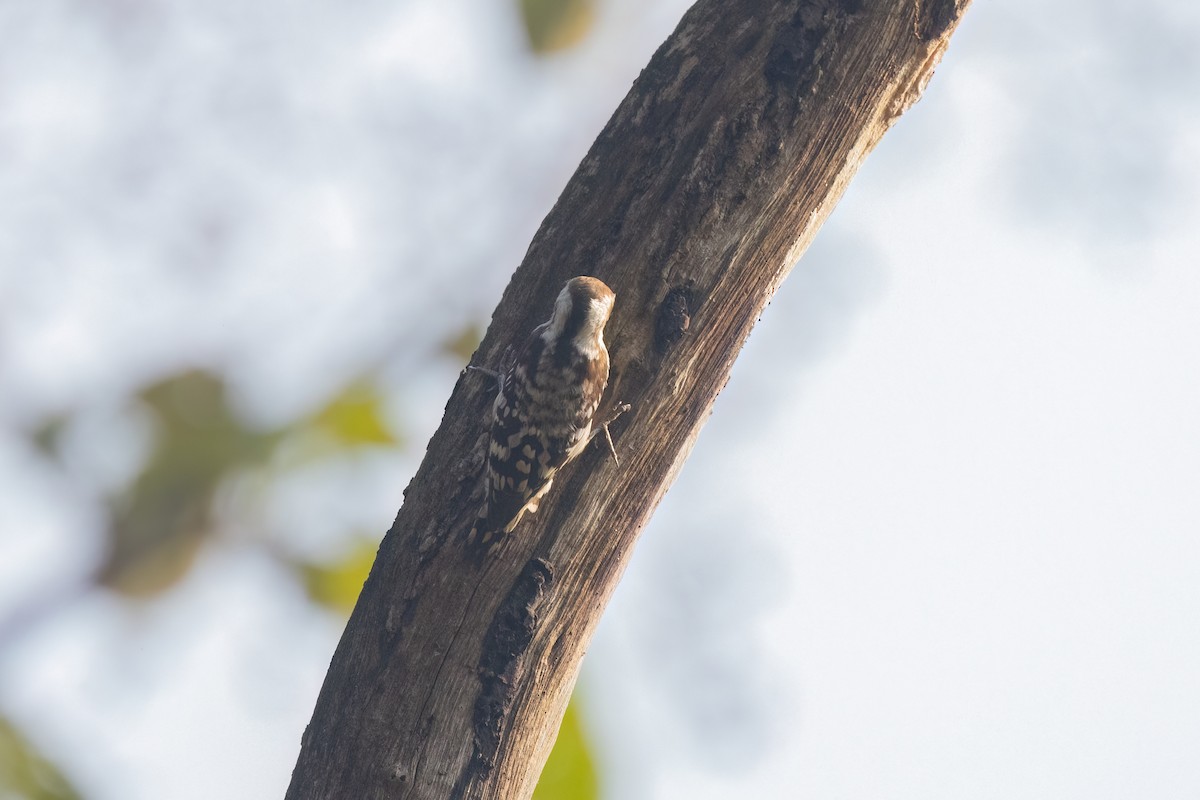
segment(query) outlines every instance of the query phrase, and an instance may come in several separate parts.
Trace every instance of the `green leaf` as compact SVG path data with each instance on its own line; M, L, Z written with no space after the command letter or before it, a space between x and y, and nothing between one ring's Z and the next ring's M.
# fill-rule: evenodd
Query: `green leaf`
M0 716L0 796L6 800L80 800L81 796L59 769L34 747L9 720Z
M542 55L564 50L577 44L587 35L594 21L594 0L520 0L521 14L531 48L535 53Z
M533 800L596 800L599 796L599 783L590 748L579 721L576 699L573 697L566 711L556 740L533 795Z
M297 571L311 600L316 603L347 616L352 611L364 583L374 562L378 547L378 541L365 537L358 537L348 551L331 563L294 562L290 565Z
M386 422L385 401L383 394L376 385L361 379L349 385L315 416L314 423L342 443L353 446L368 445L398 446L401 441Z

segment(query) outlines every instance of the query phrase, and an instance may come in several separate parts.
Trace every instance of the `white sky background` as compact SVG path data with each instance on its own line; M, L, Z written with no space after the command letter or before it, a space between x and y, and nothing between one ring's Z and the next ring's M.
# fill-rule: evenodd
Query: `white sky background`
M1198 106L1200 14L1187 3L981 1L971 9L923 100L885 138L757 328L686 469L645 534L584 666L589 716L611 798L846 797L1180 797L1200 795L1200 283ZM398 416L419 443L436 424L456 369L426 355L444 334L488 313L540 220L602 124L685 5L612 1L592 38L576 52L541 64L524 56L516 24L497 3L228 3L10 3L0 15L0 362L0 419L9 427L74 398L109 404L130 386L183 361L228 367L254 414L292 414L394 345ZM112 602L89 602L0 660L0 703L98 799L280 797L338 631L267 565L218 551L160 607L131 618ZM91 511L5 433L0 434L0 604L89 564ZM311 505L384 531L422 448L325 494ZM109 414L77 446L104 484L137 463L129 428Z

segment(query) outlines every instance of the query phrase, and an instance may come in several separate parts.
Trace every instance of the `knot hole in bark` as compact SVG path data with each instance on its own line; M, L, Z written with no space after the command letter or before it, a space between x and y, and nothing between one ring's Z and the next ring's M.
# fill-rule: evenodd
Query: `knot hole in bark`
M660 355L666 353L680 340L689 329L696 302L695 293L690 286L681 285L671 288L659 306L656 319L654 341L656 350Z

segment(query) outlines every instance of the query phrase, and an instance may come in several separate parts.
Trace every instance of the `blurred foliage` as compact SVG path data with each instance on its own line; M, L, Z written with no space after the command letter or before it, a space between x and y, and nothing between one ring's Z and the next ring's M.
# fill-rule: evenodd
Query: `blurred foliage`
M353 609L359 594L373 564L378 548L378 540L363 536L357 539L348 551L332 562L294 562L294 568L300 574L309 598L317 604L348 616Z
M378 386L365 380L359 380L350 384L313 418L313 424L333 436L339 444L352 447L373 445L398 447L404 443L387 424L384 413L384 398Z
M80 794L54 765L38 752L34 746L4 717L0 717L0 798L7 800L79 800Z
M174 585L187 573L204 541L214 532L213 501L221 480L235 471L264 463L282 437L279 431L258 432L248 429L229 407L225 384L221 378L205 371L188 371L159 381L140 392L138 399L154 420L157 433L154 448L135 481L111 503L106 556L96 578L99 583L131 598L153 597Z
M441 350L448 356L464 364L468 363L482 340L484 331L476 324L470 323L458 332L441 343Z
M579 720L576 701L574 696L566 711L556 740L533 795L533 800L594 800L599 797L599 781L590 748Z
M52 415L43 420L31 433L31 439L36 448L45 455L53 455L58 452L62 436L70 419L69 415L60 413Z
M531 49L538 54L544 55L567 49L579 43L587 34L593 25L595 14L595 0L520 0L520 11Z
M267 489L291 466L315 459L337 459L365 447L401 448L405 440L386 416L386 394L372 378L359 378L342 387L323 407L310 415L270 430L250 426L232 407L224 378L206 370L186 370L157 380L136 393L132 402L150 418L154 432L153 447L135 478L121 492L107 501L108 516L103 560L95 575L95 582L128 598L144 600L158 596L185 578L205 544L215 539L221 532L220 490L231 480L257 473L256 488ZM340 610L354 605L349 586L363 556L355 550L353 564L311 565L280 559L299 576L314 601ZM63 432L72 425L76 411L52 414L30 432L32 443L46 455L57 455ZM287 459L278 457L286 449Z

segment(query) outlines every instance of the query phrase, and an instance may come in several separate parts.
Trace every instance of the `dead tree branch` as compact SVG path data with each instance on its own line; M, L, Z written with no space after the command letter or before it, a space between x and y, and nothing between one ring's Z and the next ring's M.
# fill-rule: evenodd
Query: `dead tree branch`
M464 557L463 541L478 506L472 496L482 455L477 448L493 384L475 371L461 376L332 660L287 795L290 800L341 798L522 798L530 795L551 746L589 639L640 532L687 456L752 326L838 199L862 161L892 123L918 99L969 0L700 0L662 45L600 135L537 234L502 298L474 362L489 367L545 317L566 279L582 273L602 278L618 295L606 336L613 359L607 404L627 400L633 409L613 425L621 465L597 446L564 469L543 506L481 563Z

